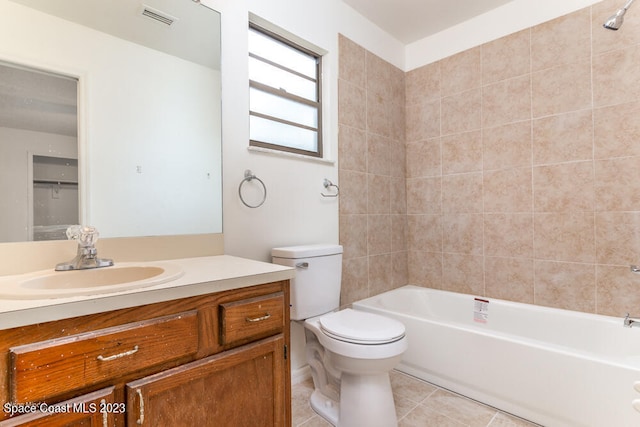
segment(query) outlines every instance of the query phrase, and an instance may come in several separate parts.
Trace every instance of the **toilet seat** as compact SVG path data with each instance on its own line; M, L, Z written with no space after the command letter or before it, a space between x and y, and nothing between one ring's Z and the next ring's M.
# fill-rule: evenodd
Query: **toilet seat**
M392 343L401 339L405 336L405 328L403 324L397 320L371 313L349 309L345 309L340 311L328 314L320 317L319 322L321 331L326 335L330 337L338 340L356 344L371 345Z

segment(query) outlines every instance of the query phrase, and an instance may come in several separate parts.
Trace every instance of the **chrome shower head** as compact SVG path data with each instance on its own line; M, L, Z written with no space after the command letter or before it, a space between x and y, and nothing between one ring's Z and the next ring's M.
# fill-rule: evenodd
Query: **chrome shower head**
M608 19L607 19L603 25L604 28L611 30L618 30L622 25L624 21L624 16L626 12L631 5L635 0L628 0L626 4L613 15Z

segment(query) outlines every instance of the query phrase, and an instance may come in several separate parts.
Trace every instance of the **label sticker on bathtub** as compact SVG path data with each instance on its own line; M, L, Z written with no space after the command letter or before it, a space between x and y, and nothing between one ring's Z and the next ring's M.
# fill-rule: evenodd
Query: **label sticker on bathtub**
M490 301L478 298L474 298L474 322L483 323L487 323L489 314L488 312L489 306L489 302Z

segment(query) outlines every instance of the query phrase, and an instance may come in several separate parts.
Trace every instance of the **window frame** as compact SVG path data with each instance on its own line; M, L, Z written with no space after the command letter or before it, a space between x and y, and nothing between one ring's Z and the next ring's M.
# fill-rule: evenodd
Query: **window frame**
M249 20L249 30L253 30L273 39L315 59L316 78L312 79L307 76L278 63L259 56L249 51L247 56L310 81L315 82L317 102L287 92L283 89L276 89L270 86L249 79L249 87L283 99L314 107L317 111L317 128L312 127L256 112L249 110L249 116L259 117L271 121L317 132L317 146L315 151L307 150L249 138L249 146L257 147L318 158L323 158L323 114L322 91L322 54L303 46L298 43L259 24Z

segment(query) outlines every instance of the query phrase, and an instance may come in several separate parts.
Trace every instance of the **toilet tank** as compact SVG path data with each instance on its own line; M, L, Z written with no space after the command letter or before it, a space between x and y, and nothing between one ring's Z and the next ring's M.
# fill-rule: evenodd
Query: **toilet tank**
M338 308L340 303L342 259L343 248L339 245L307 245L276 248L272 249L272 262L276 264L295 267L296 271L295 278L291 280L291 309L290 316L292 320L302 320L326 313Z

